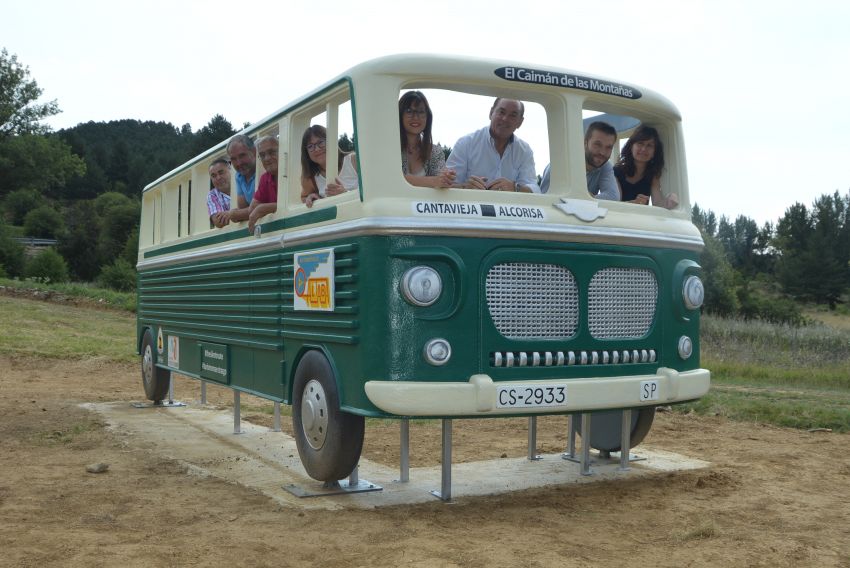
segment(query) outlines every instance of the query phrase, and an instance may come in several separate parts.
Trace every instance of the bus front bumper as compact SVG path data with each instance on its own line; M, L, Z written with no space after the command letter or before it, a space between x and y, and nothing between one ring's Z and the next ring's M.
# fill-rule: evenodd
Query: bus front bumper
M472 375L468 382L369 381L365 383L365 391L370 401L382 411L402 416L426 416L437 417L460 416L489 416L527 414L545 414L599 410L661 405L697 399L706 394L710 385L710 372L704 368L682 372L662 367L655 374L617 377L514 381L494 382L488 374ZM545 406L525 405L501 406L499 400L506 401L505 391L513 388L521 391L537 388L553 388L554 392L565 394L563 403ZM565 387L561 392L558 387Z

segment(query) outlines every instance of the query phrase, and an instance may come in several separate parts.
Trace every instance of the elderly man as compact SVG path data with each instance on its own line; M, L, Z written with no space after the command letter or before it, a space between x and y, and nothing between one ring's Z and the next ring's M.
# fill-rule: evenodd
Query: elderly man
M254 194L256 166L256 149L253 142L249 136L242 134L237 134L231 138L227 145L226 149L232 165L236 171L237 195L237 208L231 210L230 221L243 221L249 218L249 207Z
M524 117L524 106L521 101L497 98L489 112L490 125L459 139L453 148L445 166L456 173L455 187L490 190L539 193L532 150L528 144L517 137L514 133L522 124Z
M210 179L213 185L208 194L207 201L207 205L211 223L217 228L221 228L227 225L230 220L230 208L231 200L230 196L231 182L231 173L229 163L223 158L219 158L210 163L209 170Z
M258 187L254 194L249 208L248 229L252 234L259 219L277 210L277 193L278 185L277 181L278 167L279 144L276 138L272 136L266 136L259 139L256 144L256 148L265 172L260 179Z
M605 200L620 201L620 191L615 178L613 167L609 160L614 146L617 140L617 133L613 126L601 121L595 121L589 125L585 134L584 144L585 152L586 181L589 193L596 198ZM550 165L546 166L542 177L540 186L542 194L548 192L550 181Z

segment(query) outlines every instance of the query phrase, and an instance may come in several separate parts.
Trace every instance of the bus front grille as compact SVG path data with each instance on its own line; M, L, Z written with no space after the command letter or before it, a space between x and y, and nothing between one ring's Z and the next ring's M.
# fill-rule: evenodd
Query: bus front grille
M576 335L580 317L578 285L575 276L568 268L554 264L536 263L501 263L490 267L486 279L486 297L489 313L496 328L503 337L516 340L539 339L568 339ZM587 291L587 324L592 338L600 340L643 338L651 329L657 308L658 284L654 273L649 268L609 267L596 271L591 278Z
M499 333L508 339L548 339L572 337L577 331L579 313L578 288L573 274L566 268L554 264L504 263L493 266L488 272L486 282L486 296L489 312Z
M653 322L657 304L658 288L654 273L648 269L632 268L605 268L595 273L591 279L588 290L588 323L591 336L597 339L632 339L642 337L648 333Z

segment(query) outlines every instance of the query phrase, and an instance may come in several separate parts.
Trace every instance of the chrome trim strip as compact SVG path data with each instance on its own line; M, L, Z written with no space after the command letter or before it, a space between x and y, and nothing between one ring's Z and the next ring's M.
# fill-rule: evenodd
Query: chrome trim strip
M524 222L499 220L488 220L444 219L381 217L342 222L287 233L284 237L284 247L324 239L328 235L335 237L386 234L424 234L437 233L442 236L467 236L485 238L524 238L540 240L568 240L582 239L586 242L603 242L607 244L630 244L648 246L663 246L696 250L701 250L704 244L700 236L673 236L659 232L633 229L598 227L578 225L547 225Z

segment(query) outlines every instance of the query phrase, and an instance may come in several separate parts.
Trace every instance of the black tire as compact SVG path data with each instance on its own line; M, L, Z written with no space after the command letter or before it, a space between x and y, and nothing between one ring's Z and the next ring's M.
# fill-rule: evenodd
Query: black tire
M590 448L602 451L615 452L621 450L622 410L595 412L591 414L591 425ZM644 407L637 409L632 409L632 425L630 437L630 449L635 447L642 442L650 430L655 417L655 407ZM576 430L581 436L580 414L572 415L576 421Z
M340 410L339 397L335 379L331 366L326 357L319 350L306 353L299 363L294 376L292 418L295 437L302 464L309 475L314 479L325 482L333 482L349 476L359 462L364 438L365 421L364 417L347 413Z
M160 403L165 397L169 388L171 377L171 371L156 367L156 355L153 338L150 329L147 329L143 336L141 352L142 358L142 381L146 397L155 403Z

